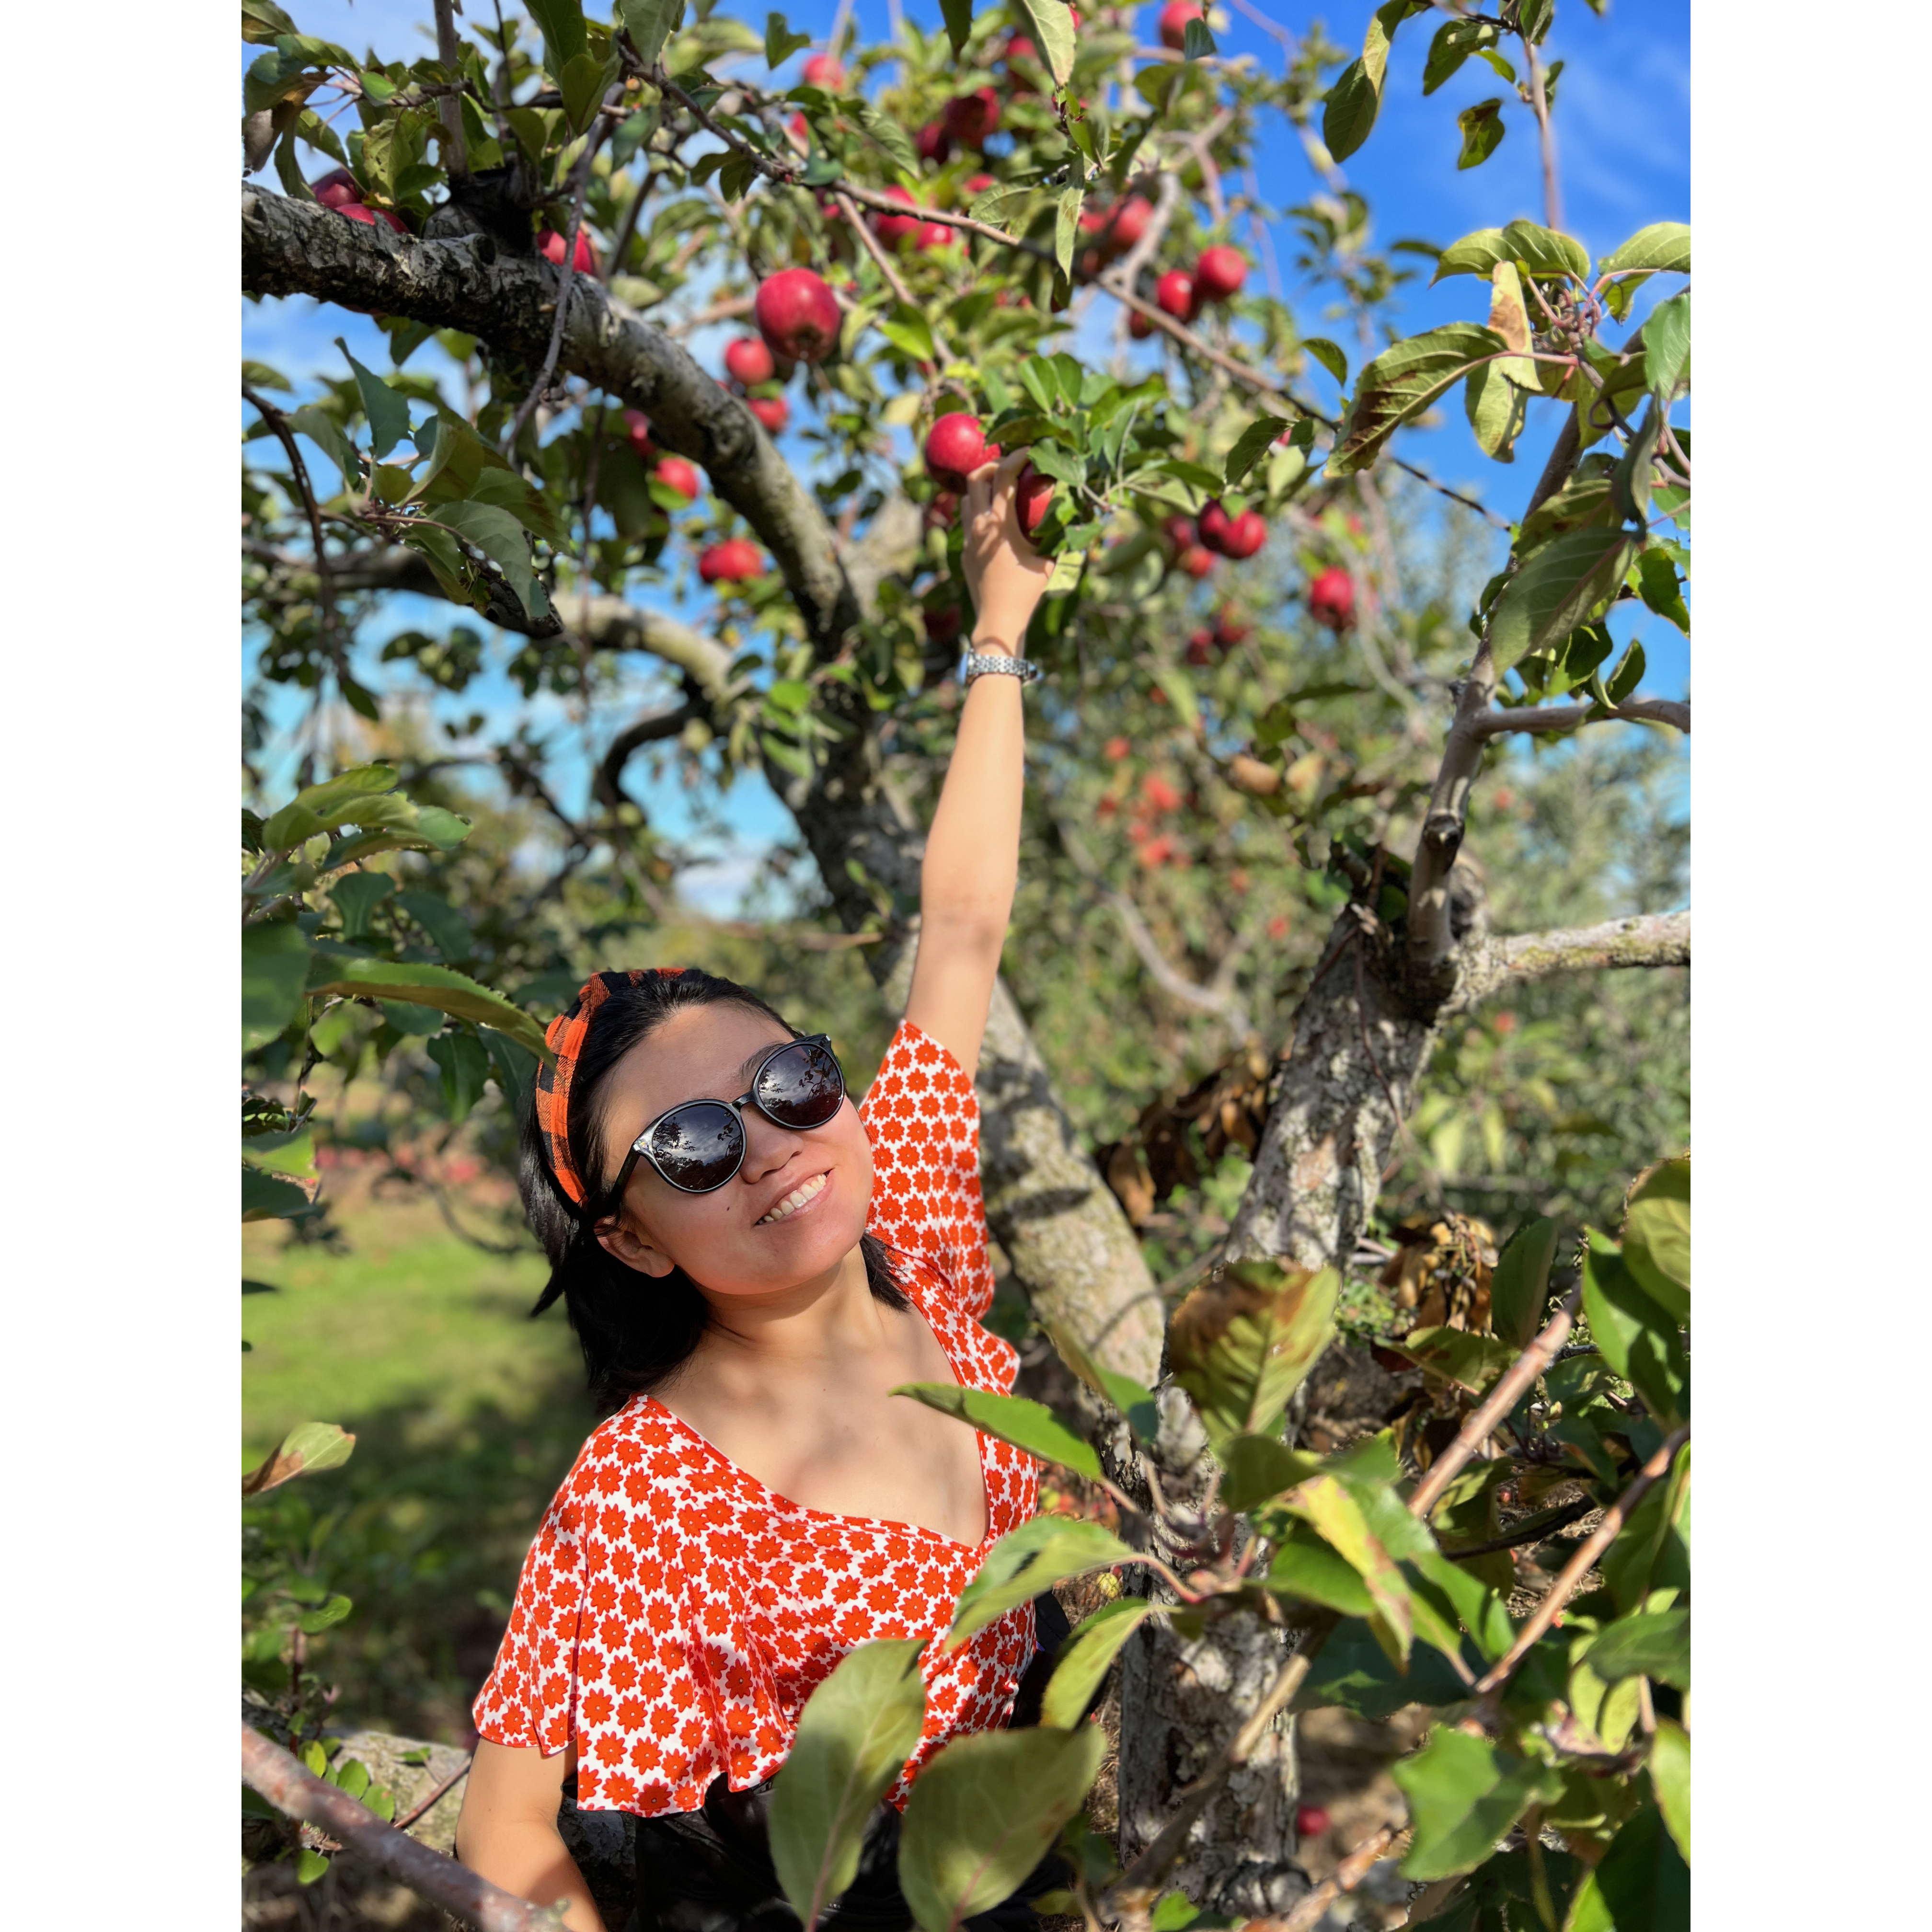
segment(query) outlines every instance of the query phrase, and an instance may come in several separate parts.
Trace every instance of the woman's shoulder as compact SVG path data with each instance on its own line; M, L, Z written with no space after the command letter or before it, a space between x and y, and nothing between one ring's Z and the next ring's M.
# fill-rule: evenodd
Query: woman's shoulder
M702 1472L670 1417L646 1396L638 1395L598 1424L589 1433L557 1490L553 1508L593 1512L615 1506L628 1515L644 1508L651 1499L688 1486Z
M978 1109L973 1081L951 1050L907 1016L901 1019L890 1040L875 1076L859 1107L862 1117L904 1119L920 1113L954 1116L976 1122Z

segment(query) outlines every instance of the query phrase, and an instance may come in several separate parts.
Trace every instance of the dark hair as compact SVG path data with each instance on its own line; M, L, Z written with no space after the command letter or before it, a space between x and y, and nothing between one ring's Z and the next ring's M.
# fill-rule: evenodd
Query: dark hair
M551 1266L548 1283L530 1312L532 1319L560 1295L584 1354L590 1395L599 1415L614 1413L636 1394L654 1390L690 1357L712 1319L710 1305L694 1281L680 1267L659 1278L632 1269L607 1251L593 1233L593 1217L577 1209L560 1189L546 1158L532 1097L523 1108L518 1185L526 1218ZM771 1018L796 1038L802 1035L762 998L741 983L688 966L673 978L654 974L611 994L599 1008L580 1053L569 1090L567 1134L571 1155L595 1204L610 1184L598 1130L601 1091L614 1066L677 1009L729 1003ZM910 1304L893 1277L884 1243L868 1231L860 1240L869 1288L874 1298L902 1311Z

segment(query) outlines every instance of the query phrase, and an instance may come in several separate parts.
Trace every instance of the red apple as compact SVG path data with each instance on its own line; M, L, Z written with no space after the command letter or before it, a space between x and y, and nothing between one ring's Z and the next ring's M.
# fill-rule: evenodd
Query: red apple
M1214 661L1214 641L1211 633L1205 628L1197 628L1190 634L1186 655L1186 661L1191 666L1202 667L1210 665Z
M362 190L351 173L346 169L338 169L328 172L310 184L316 200L323 206L336 208L350 203L360 204L362 200Z
M1182 802L1181 796L1167 781L1157 774L1150 773L1142 781L1142 795L1150 809L1156 813L1164 813L1176 810Z
M822 278L809 268L794 268L780 271L761 284L754 303L754 320L767 346L779 360L819 363L834 352L839 337L839 309L830 289Z
M935 221L926 221L920 224L914 245L918 252L926 252L950 246L960 238L958 232L948 224Z
M1278 941L1286 938L1290 929L1290 922L1286 914L1278 914L1273 916L1268 922L1267 931L1270 938Z
M1246 262L1238 250L1231 246L1217 245L1204 250L1197 260L1193 273L1196 299L1202 304L1226 302L1240 290L1246 273Z
M785 398L782 397L751 400L746 406L770 434L775 436L786 428L789 418L789 405Z
M988 447L980 418L970 412L952 412L939 418L928 432L923 448L927 470L944 488L963 496L968 475L988 460Z
M649 419L642 412L628 409L622 412L626 437L633 451L640 459L649 460L656 454L650 437Z
M982 172L968 177L963 184L962 192L969 200L976 197L995 185L995 178Z
M1198 534L1200 542L1210 550L1222 554L1228 554L1224 543L1233 522L1221 502L1214 500L1204 506L1198 519Z
M1204 18L1204 10L1197 0L1168 0L1158 16L1158 34L1162 46L1177 51L1184 48L1186 27L1190 20Z
M1164 834L1149 840L1139 848L1138 856L1142 864L1151 867L1157 867L1169 862L1174 857L1177 843L1171 836Z
M846 77L842 62L834 55L826 52L810 56L803 64L800 76L803 83L830 93L838 93L844 88Z
M874 233L889 248L900 249L916 242L924 224L916 214L898 215L874 213L870 219ZM915 209L920 206L914 196L902 186L893 183L884 190L888 199Z
M922 160L936 165L942 165L951 157L952 141L942 121L933 121L919 128L915 136L915 148Z
M1196 544L1198 533L1193 519L1174 514L1165 518L1162 526L1163 532L1168 541L1178 552Z
M1318 1836L1328 1832L1330 1823L1330 1814L1324 1808L1314 1804L1304 1804L1298 1808L1296 1816L1297 1836L1305 1838Z
M1129 310L1127 320L1127 330L1131 338L1136 340L1146 340L1156 332L1154 324L1138 310Z
M578 232L572 254L573 271L596 275L598 271L598 256L587 232L580 226ZM552 263L562 262L565 238L557 232L547 229L541 231L537 241L539 252Z
M1266 521L1256 510L1247 510L1231 520L1222 536L1220 548L1222 554L1236 560L1244 560L1257 554L1265 544L1268 533Z
M1109 760L1118 763L1130 757L1132 748L1130 741L1124 736L1117 736L1108 740L1104 748L1104 754Z
M1120 206L1114 218L1108 243L1111 253L1125 254L1142 239L1154 212L1152 206L1144 196L1130 195Z
M1352 624L1354 611L1354 590L1352 580L1347 571L1339 567L1331 567L1319 573L1309 584L1305 602L1310 616L1337 632Z
M711 545L700 553L698 569L700 578L706 584L740 582L756 578L766 574L766 560L757 545L746 538L733 538Z
M786 123L786 127L795 146L802 152L809 148L810 141L809 125L803 112L800 111L793 113Z
M766 345L757 338L746 337L736 339L726 347L724 359L728 376L748 388L772 380L776 374L776 361Z
M1039 527L1048 511L1054 488L1054 480L1035 470L1029 461L1022 467L1016 483L1015 502L1016 515L1023 533L1030 538Z
M1197 544L1184 549L1178 560L1178 566L1188 574L1198 579L1204 578L1214 569L1215 560L1213 553Z
M332 211L353 221L366 225L386 224L398 232L407 232L405 224L391 211L372 209L358 202L346 202L336 206Z
M701 476L695 466L686 459L674 455L665 455L658 464L653 473L657 480L683 496L688 502L694 501L702 490Z
M944 110L944 126L946 135L960 146L982 152L987 138L999 127L1000 101L998 92L992 86L983 86L971 92L952 98Z
M1216 613L1213 633L1214 642L1224 648L1231 648L1245 640L1250 634L1250 626L1241 620L1232 606L1223 604Z
M1111 795L1103 794L1096 802L1096 815L1103 819L1112 818L1118 813L1119 802Z
M1155 303L1165 313L1178 320L1188 320L1193 312L1194 286L1192 278L1184 271L1172 270L1161 275L1156 285Z
M1009 65L1016 60L1037 61L1038 50L1034 41L1024 34L1014 34L1010 36L1005 46L1003 58Z

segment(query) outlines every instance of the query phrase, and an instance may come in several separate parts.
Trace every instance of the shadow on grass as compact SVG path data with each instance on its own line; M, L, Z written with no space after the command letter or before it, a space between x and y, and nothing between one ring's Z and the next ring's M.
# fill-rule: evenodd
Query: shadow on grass
M338 1689L328 1721L332 1729L365 1726L435 1742L466 1744L472 1731L469 1706L488 1673L506 1624L520 1566L545 1508L596 1420L579 1377L551 1375L514 1414L492 1396L475 1396L459 1414L433 1403L396 1402L344 1418L358 1439L351 1459L340 1468L299 1478L244 1510L244 1522L260 1526L270 1547L353 1603L344 1622L308 1639L308 1669Z

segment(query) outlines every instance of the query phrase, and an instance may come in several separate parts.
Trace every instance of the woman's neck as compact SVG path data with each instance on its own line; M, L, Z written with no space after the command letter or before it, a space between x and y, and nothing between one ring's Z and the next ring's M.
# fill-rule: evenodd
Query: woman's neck
M747 1395L775 1373L809 1372L879 1347L886 1339L888 1310L872 1295L862 1247L855 1244L836 1268L824 1274L770 1294L706 1294L712 1318L693 1354L728 1394L741 1375Z

